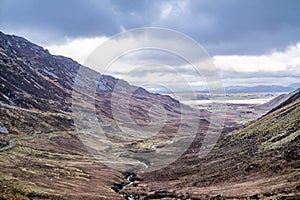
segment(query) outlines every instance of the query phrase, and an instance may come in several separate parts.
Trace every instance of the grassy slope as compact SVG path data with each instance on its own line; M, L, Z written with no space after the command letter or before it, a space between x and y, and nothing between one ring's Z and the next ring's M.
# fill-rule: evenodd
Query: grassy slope
M121 182L124 176L118 172L112 170L102 164L88 153L77 136L73 131L50 133L37 139L33 139L18 141L15 147L11 150L0 153L0 199L18 199L22 200L37 199L122 199L119 195L114 192L111 188L114 182Z

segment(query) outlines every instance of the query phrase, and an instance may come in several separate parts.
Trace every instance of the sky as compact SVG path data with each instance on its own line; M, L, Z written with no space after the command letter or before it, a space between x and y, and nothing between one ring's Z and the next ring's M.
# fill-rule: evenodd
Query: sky
M114 35L136 28L151 27L157 27L171 29L184 34L199 43L210 56L220 75L225 86L234 85L241 85L250 86L263 84L268 85L281 85L286 86L290 84L299 82L300 72L300 0L247 0L243 1L237 0L217 0L213 1L195 0L138 0L99 0L54 0L48 1L44 0L0 0L0 30L5 33L22 36L48 49L51 53L68 56L82 64L90 53L97 47ZM129 81L134 84L142 84L136 77L151 82L160 74L160 82L163 86L162 80L173 80L171 84L176 84L176 79L170 70L162 70L165 74L159 71L161 66L165 69L171 66L179 69L180 74L194 87L201 87L203 80L198 80L182 62L178 61L171 56L153 52L142 52L124 56L115 63L110 73L118 77ZM149 68L154 69L149 74ZM148 61L149 65L145 65Z

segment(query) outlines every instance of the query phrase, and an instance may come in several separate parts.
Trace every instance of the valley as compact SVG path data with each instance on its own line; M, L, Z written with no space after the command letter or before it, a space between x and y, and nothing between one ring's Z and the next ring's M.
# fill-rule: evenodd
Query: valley
M299 89L291 93L278 94L268 93L227 94L226 116L220 130L217 121L213 121L212 104L200 102L210 100L207 94L183 94L179 101L171 96L151 93L140 87L134 86L123 80L106 75L102 75L64 56L53 56L46 50L21 37L9 35L0 32L0 157L0 199L85 199L127 199L131 200L144 199L275 199L300 199L300 148L299 144L300 134L300 96ZM217 116L223 114L224 110L213 110ZM202 149L210 149L205 156L201 156ZM249 102L262 99L258 104ZM190 101L200 100L198 105Z

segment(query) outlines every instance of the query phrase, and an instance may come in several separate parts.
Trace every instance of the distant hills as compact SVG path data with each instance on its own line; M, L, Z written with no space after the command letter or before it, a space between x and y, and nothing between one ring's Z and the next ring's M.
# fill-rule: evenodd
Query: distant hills
M293 84L288 86L272 85L259 85L250 87L244 86L229 86L225 88L225 91L228 93L254 93L273 92L291 92L295 90L300 87L300 83L295 83Z
M228 86L224 88L225 92L228 93L273 93L289 93L296 90L296 89L300 88L300 83L295 83L288 86L274 85L266 85L246 86L238 86L240 85L232 86ZM160 90L155 90L155 92L163 94L171 94L174 92L168 91L170 90L158 89ZM208 93L210 92L206 89L198 89L200 90L195 89L195 92L204 93ZM185 93L185 91L176 91L175 93Z

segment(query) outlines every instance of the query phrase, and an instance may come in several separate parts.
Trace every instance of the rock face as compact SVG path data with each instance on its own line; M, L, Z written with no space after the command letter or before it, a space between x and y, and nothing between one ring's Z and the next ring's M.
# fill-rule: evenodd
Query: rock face
M0 76L0 101L6 104L31 109L36 109L44 111L57 111L55 112L69 111L70 103L68 99L70 96L72 89L73 80L79 67L79 64L67 58L60 56L51 56L48 51L20 37L7 35L0 33L0 63L1 67Z

